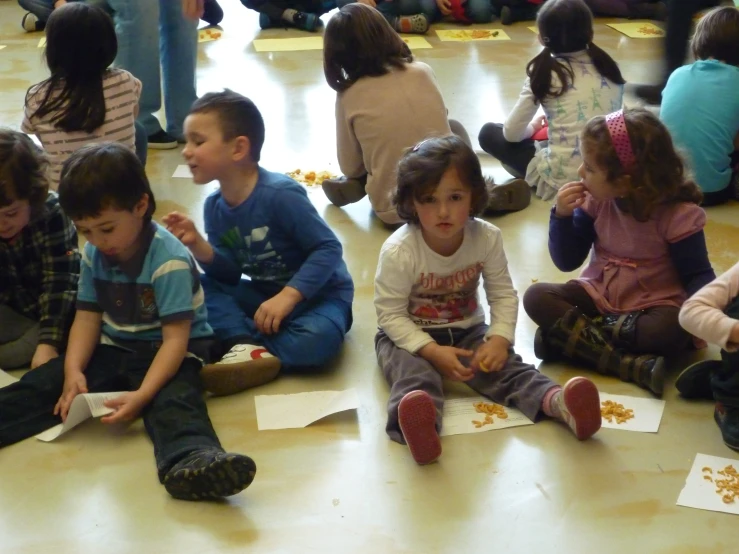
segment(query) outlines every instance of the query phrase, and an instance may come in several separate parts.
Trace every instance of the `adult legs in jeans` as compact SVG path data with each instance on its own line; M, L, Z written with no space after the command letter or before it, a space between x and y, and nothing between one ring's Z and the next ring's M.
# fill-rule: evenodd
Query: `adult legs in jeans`
M506 140L503 134L503 125L498 123L486 123L482 128L479 134L478 140L481 147L484 151L493 156L500 161L503 167L515 177L520 178L524 178L529 164L536 154L535 140L527 139L517 143L513 143Z
M28 366L33 358L38 342L39 323L18 313L10 307L0 304L0 353L0 369L13 369Z
M35 15L40 23L45 23L53 11L54 7L54 0L18 0L18 3L22 9Z
M153 114L161 108L162 87L161 78L163 71L163 87L167 122L166 131L174 137L180 138L185 117L196 97L195 88L195 67L197 43L196 22L185 19L182 13L180 2L165 0L107 0L114 12L118 41L118 53L116 65L129 71L142 81L143 87L140 102L139 120L150 137L163 129Z
M135 151L137 157L143 166L146 165L148 154L148 136L145 128L141 122L137 121L135 123Z

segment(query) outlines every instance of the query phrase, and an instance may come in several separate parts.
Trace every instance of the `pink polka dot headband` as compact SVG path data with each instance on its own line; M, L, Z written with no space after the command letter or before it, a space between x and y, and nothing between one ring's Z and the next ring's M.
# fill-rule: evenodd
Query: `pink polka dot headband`
M636 159L628 133L623 110L619 110L606 116L606 124L615 150L622 166L627 171L631 169L635 163Z

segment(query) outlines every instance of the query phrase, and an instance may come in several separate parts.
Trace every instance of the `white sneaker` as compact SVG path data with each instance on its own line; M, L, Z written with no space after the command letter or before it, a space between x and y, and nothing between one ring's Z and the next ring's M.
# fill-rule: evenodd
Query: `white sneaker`
M244 344L238 344L231 348L218 363L205 365L201 371L201 377L205 390L215 395L229 395L264 384L276 378L281 367L281 363L279 359L267 351L263 346Z
M28 32L34 32L38 30L38 17L34 14L29 12L24 15L22 19L21 24L24 30Z

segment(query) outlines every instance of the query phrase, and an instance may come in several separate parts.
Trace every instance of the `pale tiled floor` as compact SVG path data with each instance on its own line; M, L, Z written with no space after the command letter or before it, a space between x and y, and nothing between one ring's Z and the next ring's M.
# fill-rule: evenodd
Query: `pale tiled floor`
M254 484L242 494L220 504L188 503L171 499L157 481L149 442L140 422L119 433L91 422L58 442L46 444L30 440L0 451L0 553L107 552L403 553L534 552L730 553L739 551L739 532L733 516L678 507L674 505L696 452L734 458L738 457L721 443L709 402L683 402L668 385L666 411L658 435L603 430L594 440L579 444L563 426L551 422L510 430L443 438L444 455L438 465L416 467L405 448L390 442L384 434L386 390L372 351L375 319L372 297L377 254L388 233L371 217L367 200L342 210L329 205L320 189L312 189L309 196L343 242L347 263L356 283L355 324L337 361L322 374L283 378L254 392L209 401L210 414L225 447L254 456L259 468ZM256 54L249 43L259 32L255 17L234 0L223 0L226 16L222 40L200 45L198 88L200 93L228 86L253 98L265 116L268 132L263 158L264 167L284 171L297 168L336 170L333 105L334 95L324 82L320 51ZM524 74L525 63L538 49L535 35L522 24L506 29L513 41L474 44L442 43L430 34L433 49L416 52L436 72L451 115L463 121L473 138L485 120L502 120L515 102ZM22 12L13 1L0 0L0 75L0 125L19 126L25 89L45 76L37 34L25 35L17 26ZM358 412L341 414L301 430L257 432L253 395L358 387L362 404ZM553 267L546 246L548 204L535 199L526 211L494 220L503 229L512 276L521 295L533 279L559 281L567 278ZM169 178L181 159L175 152L151 152L148 169L162 215L172 209L186 210L199 220L203 197L212 189ZM658 42L628 39L598 23L595 40L617 58L628 81L649 80L659 69ZM710 210L707 236L716 270L725 271L739 256L736 204ZM516 349L532 362L534 325L521 309ZM646 392L616 379L593 377L604 392L648 396ZM577 372L573 368L549 365L541 369L561 383ZM502 178L506 174L490 157L482 156L486 169ZM269 30L262 37L304 36L298 31ZM451 389L450 396L467 394L462 387Z

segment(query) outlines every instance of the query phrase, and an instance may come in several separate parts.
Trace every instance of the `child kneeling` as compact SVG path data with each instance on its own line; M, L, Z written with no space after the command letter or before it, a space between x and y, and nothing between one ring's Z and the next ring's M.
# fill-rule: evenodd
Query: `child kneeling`
M26 374L19 381L0 390L0 445L6 446L39 433L65 420L73 400L79 393L130 390L105 404L115 412L102 420L106 423L129 421L141 415L153 444L159 479L174 498L193 500L228 496L240 492L252 482L257 467L249 457L224 452L209 419L198 374L212 338L195 263L177 239L151 220L156 203L142 166L131 149L116 143L104 143L80 148L64 163L59 191L60 205L88 241L83 252L76 313L65 357L56 358Z
M265 133L263 118L254 103L240 94L227 91L207 94L195 102L185 122L186 145L183 154L197 184L219 181L219 188L205 200L204 220L208 241L201 235L191 220L178 213L169 214L164 220L170 229L190 250L206 273L202 278L210 320L226 354L220 362L205 367L202 374L206 390L214 394L231 394L266 382L276 377L279 370L322 366L335 356L352 324L353 283L343 259L342 245L308 199L304 188L285 175L268 171L258 166Z
M397 211L407 223L384 242L375 279L375 304L380 329L375 340L377 359L391 388L386 431L393 441L407 443L417 464L433 463L441 454L439 435L443 402L442 378L465 382L474 390L496 402L517 407L532 421L541 412L566 422L580 441L597 433L601 425L599 394L593 382L577 376L561 387L521 359L512 349L518 310L518 298L509 274L499 228L474 217L486 207L487 194L480 164L472 149L456 136L424 140L407 152L398 165ZM486 325L477 292L481 278L491 310L491 326Z

